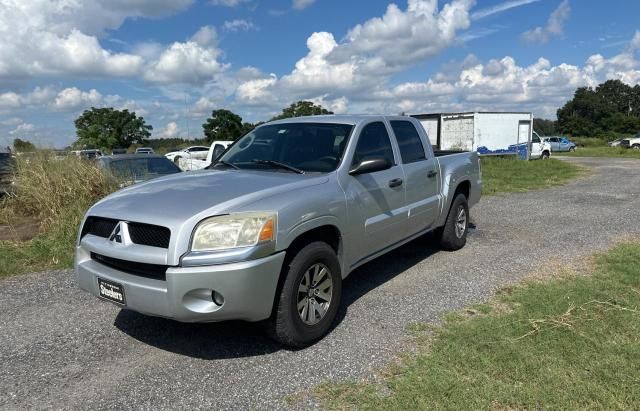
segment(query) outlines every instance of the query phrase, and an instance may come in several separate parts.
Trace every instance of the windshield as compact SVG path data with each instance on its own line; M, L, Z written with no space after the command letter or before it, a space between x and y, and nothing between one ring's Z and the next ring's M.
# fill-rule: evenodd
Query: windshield
M329 172L335 170L339 164L353 126L345 124L319 123L284 123L262 126L241 138L219 159L220 163L227 163L239 168L285 170L285 168L274 167L274 163L280 163L307 172Z
M134 158L130 159L122 159L109 162L109 168L112 174L118 178L140 180L145 180L156 176L177 173L181 171L173 162L165 158Z

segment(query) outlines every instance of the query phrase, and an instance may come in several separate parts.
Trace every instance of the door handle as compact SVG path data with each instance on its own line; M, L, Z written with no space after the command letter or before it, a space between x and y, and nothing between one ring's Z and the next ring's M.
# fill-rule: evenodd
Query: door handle
M428 178L432 178L436 176L438 173L437 171L433 170L432 170L428 172L427 176Z
M400 186L403 184L403 180L399 178L394 179L390 180L388 184L391 188Z

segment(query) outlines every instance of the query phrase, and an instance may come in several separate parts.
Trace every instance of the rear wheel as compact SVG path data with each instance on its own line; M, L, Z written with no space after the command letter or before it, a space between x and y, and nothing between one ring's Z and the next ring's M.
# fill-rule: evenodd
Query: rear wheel
M466 243L469 221L469 209L467 199L465 195L460 193L455 197L448 214L445 224L440 231L440 244L443 249L453 251L463 248Z
M546 160L550 158L550 152L548 151L543 151L541 158L544 160Z
M575 152L576 151L576 147L570 147L569 151L571 152Z
M268 323L269 333L276 340L285 345L296 347L302 347L312 344L324 336L330 328L335 318L340 304L342 280L339 262L333 249L327 244L323 242L314 242L301 249L294 257L284 273L285 277L283 285L277 300L273 316Z
M634 144L632 147L632 149L636 150L640 150L640 144Z

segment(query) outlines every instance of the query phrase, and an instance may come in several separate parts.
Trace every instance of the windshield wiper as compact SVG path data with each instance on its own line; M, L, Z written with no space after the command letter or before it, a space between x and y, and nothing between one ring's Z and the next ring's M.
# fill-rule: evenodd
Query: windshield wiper
M264 164L273 166L288 170L294 172L298 174L305 174L305 171L287 164L272 160L254 159L253 162L257 164Z
M241 168L232 163L228 162L224 160L219 160L215 162L207 167L205 168L210 169L214 167L219 164L221 164L230 167L234 169L239 169Z

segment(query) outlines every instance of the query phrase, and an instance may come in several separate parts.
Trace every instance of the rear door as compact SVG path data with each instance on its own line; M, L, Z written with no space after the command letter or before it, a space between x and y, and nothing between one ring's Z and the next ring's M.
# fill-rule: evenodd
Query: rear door
M398 144L405 177L405 191L408 225L406 236L419 232L433 225L438 216L440 199L438 182L439 181L437 160L431 154L426 152L424 139L419 133L414 124L408 120L391 120L390 124Z
M383 121L374 121L364 126L358 137L355 150L350 163L353 166L364 160L374 158L386 158L392 165L389 169L358 175L349 175L344 188L348 198L349 217L352 222L352 237L357 244L353 261L357 262L403 239L406 234L405 187L403 170L396 157L388 131Z

